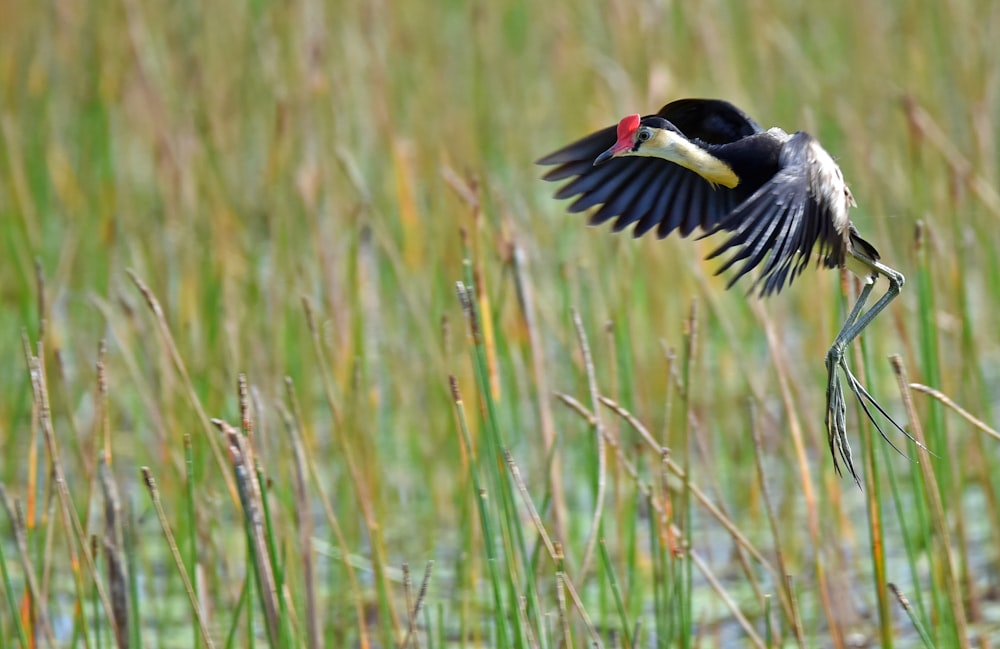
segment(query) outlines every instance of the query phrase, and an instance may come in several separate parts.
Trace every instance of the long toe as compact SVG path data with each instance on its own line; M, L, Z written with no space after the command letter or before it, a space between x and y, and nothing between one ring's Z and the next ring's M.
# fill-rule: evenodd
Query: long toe
M905 457L909 457L890 440L869 408L869 404L877 410L888 422L908 439L921 448L926 448L906 431L894 418L890 416L874 397L870 394L853 374L845 362L841 361L840 365L848 381L849 386L862 408L865 414L878 431L882 438L898 453Z
M826 422L829 446L836 472L841 476L841 471L838 460L838 456L842 459L852 477L860 487L860 482L854 466L846 428L846 404L840 378L834 365L829 376L827 391L827 405Z

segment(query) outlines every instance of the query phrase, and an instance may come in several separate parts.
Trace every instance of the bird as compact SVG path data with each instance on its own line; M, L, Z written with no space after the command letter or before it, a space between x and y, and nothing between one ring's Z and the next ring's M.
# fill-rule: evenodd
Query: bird
M845 358L845 350L900 293L906 281L902 273L884 264L876 248L861 236L847 213L857 204L836 161L813 136L801 130L790 135L778 127L764 129L740 109L723 99L691 99L674 100L652 115L634 114L539 159L536 164L555 167L542 176L547 181L567 181L554 193L557 199L576 198L567 208L572 214L591 210L590 225L598 225L614 219L612 230L617 233L633 225L632 234L637 238L654 229L660 239L676 231L683 238L700 229L702 238L715 235L723 238L706 259L724 258L716 274L733 271L726 288L756 270L749 292L763 298L779 293L799 276L812 259L827 269L847 268L863 281L862 289L826 355L827 384L825 425L835 472L843 477L838 455L860 489L847 434L845 398L838 370L882 437L898 451L870 410L869 404L908 439L923 447L881 407L854 375ZM879 276L887 279L888 288L871 306L866 307Z

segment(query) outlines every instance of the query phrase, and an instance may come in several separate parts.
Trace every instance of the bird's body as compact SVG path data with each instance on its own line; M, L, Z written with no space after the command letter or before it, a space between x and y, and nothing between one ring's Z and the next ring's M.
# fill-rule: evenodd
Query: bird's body
M669 103L654 115L625 117L618 124L589 135L539 160L539 164L556 166L543 177L551 181L568 181L556 192L556 198L575 198L568 211L580 212L596 208L589 221L596 225L612 219L615 233L632 225L636 238L654 229L661 239L676 231L685 237L699 228L706 236L725 232L725 239L708 257L729 256L718 272L737 267L729 285L756 268L754 287L762 297L776 293L793 281L814 256L826 268L846 267L865 281L864 289L826 358L829 375L827 424L831 450L838 451L857 481L847 444L843 397L836 369L841 368L869 416L866 401L885 414L850 372L843 358L844 349L898 293L904 276L881 263L876 249L859 235L847 212L855 203L840 168L815 138L803 131L790 135L778 128L765 130L732 104L721 100L683 99ZM879 274L889 278L890 290L866 312L862 309Z
M676 230L684 237L699 229L706 233L729 231L731 236L711 257L736 247L741 249L723 268L743 262L732 282L765 261L758 279L763 294L777 293L802 270L815 249L826 267L844 266L849 248L855 247L871 260L879 260L875 248L859 237L847 215L854 201L837 164L813 137L802 131L791 136L776 127L766 131L729 102L686 99L669 103L655 115L627 117L621 125L599 131L539 160L539 164L558 165L544 177L548 180L572 179L556 193L557 198L579 196L568 209L575 213L601 204L590 220L593 225L615 218L614 232L634 224L633 235L639 237L654 228L661 239ZM632 133L652 133L637 148L625 146ZM610 165L611 154L595 166L594 161L618 145L620 159Z

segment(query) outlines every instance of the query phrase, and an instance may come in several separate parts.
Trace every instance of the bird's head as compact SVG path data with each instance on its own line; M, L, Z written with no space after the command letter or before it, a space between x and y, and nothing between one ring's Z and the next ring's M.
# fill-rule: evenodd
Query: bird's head
M627 116L620 121L617 127L617 142L595 159L594 165L598 165L617 157L630 156L647 156L660 157L669 159L679 137L684 137L667 120L657 117L648 117L643 120L639 114Z
M739 184L740 180L728 163L718 157L697 140L691 140L668 120L658 116L642 118L638 115L631 115L622 119L617 126L617 142L594 159L594 165L600 165L616 157L635 156L653 157L669 161L696 172L712 185L733 188Z

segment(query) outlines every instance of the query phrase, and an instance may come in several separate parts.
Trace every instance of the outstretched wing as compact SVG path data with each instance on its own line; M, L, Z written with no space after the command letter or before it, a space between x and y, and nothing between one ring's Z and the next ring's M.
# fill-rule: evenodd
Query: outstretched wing
M766 183L719 222L714 231L729 230L728 238L709 255L709 259L733 252L718 272L719 274L739 264L728 286L758 267L759 271L750 291L757 289L761 297L777 293L792 282L803 270L814 253L829 267L843 264L850 223L846 215L850 197L838 167L816 140L806 133L798 132L783 145L779 158L779 171Z
M613 231L618 232L634 223L633 236L638 237L656 227L658 237L662 238L679 229L681 236L688 236L697 226L708 232L738 203L731 189L715 188L695 172L661 159L640 157L617 158L595 167L593 161L616 142L616 126L609 126L538 160L536 164L557 166L542 177L548 181L570 180L556 192L556 199L578 197L568 208L568 212L577 213L601 205L590 217L590 225L597 225L614 218Z

